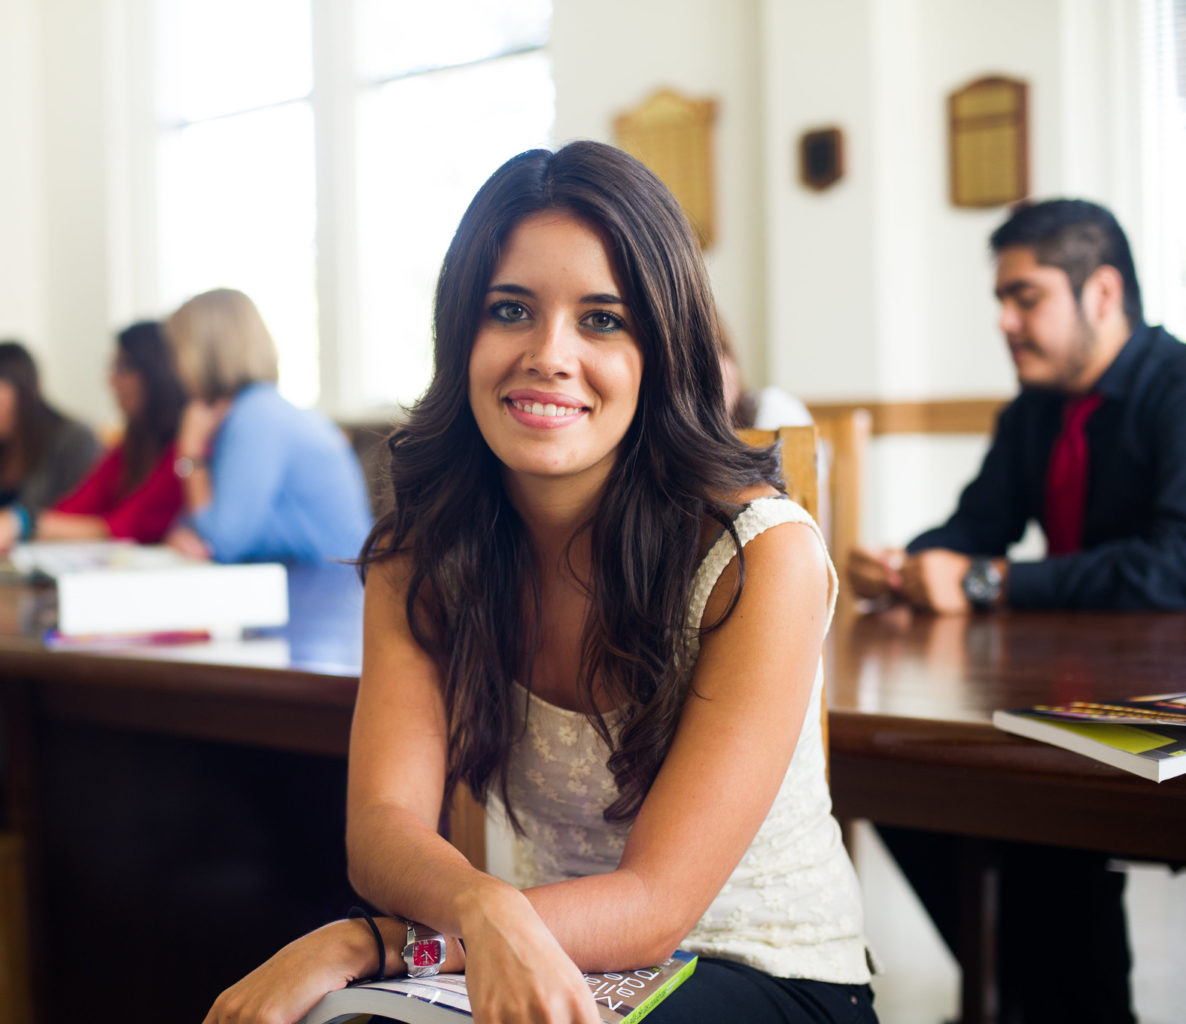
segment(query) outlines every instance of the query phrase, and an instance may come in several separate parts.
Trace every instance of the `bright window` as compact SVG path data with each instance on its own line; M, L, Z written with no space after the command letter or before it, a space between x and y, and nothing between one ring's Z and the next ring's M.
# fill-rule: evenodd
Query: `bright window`
M504 159L524 149L549 144L555 103L547 47L551 0L435 0L428 4L403 0L155 0L157 26L156 277L159 305L166 311L195 293L217 286L239 287L257 302L281 349L281 390L297 404L317 403L345 416L416 399L431 374L431 296L439 265L459 217L478 186Z
M1145 234L1142 285L1148 316L1153 322L1161 321L1175 335L1186 340L1186 192L1182 189L1186 176L1186 0L1145 0L1143 107L1146 113L1144 124L1143 185Z
M361 359L365 370L355 400L364 407L411 403L423 390L431 374L431 310L433 290L442 257L469 199L494 169L517 151L549 144L554 106L550 62L544 50L550 21L550 0L522 0L518 3L491 4L485 0L439 0L427 5L365 0L359 4L358 63L364 79L357 98L357 186Z

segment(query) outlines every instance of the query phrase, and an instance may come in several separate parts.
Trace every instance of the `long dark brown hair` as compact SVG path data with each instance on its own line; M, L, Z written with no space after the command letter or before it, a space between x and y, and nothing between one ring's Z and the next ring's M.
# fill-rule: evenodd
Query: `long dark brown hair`
M25 479L37 469L44 458L55 427L64 418L45 401L40 391L38 369L30 353L20 342L10 340L0 342L0 379L9 383L14 388L16 411L14 427L9 437L0 439L0 491L17 491Z
M143 403L139 411L131 417L126 425L124 441L124 473L119 485L119 494L126 494L135 489L147 476L176 436L186 397L177 375L172 354L167 345L159 322L145 321L132 324L117 334L117 358L124 368L136 373L142 382Z
M461 780L482 800L494 784L507 806L507 761L515 737L511 682L528 680L535 646L524 625L540 601L526 529L504 491L500 465L478 431L467 397L468 361L501 247L517 224L540 211L560 209L600 232L624 293L644 367L638 405L597 508L588 524L593 562L579 686L590 708L595 682L623 714L614 735L596 711L589 718L609 744L618 797L604 813L608 821L632 819L668 751L686 692L680 665L691 582L700 558L702 529L711 518L732 534L733 507L725 496L762 481L778 486L776 455L740 443L725 411L719 360L719 325L703 261L685 217L667 188L638 161L603 143L577 142L556 151L532 150L513 158L496 171L470 203L445 257L435 299L435 371L428 390L389 439L394 508L377 523L362 550L362 567L398 551L412 555L406 608L413 635L439 665L448 718L447 794Z

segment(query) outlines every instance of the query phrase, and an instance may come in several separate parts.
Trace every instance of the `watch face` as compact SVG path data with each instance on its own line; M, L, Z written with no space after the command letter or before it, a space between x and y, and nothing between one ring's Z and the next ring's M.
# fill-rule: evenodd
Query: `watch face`
M418 940L410 944L410 961L412 966L421 967L439 966L442 958L441 942L437 938Z

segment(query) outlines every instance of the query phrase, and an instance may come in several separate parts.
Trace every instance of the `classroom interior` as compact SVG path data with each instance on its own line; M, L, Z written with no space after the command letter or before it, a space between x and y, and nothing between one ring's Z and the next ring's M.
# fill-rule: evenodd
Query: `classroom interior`
M987 238L1003 209L958 209L948 199L947 96L974 79L997 73L1023 79L1029 88L1028 163L1031 195L1088 197L1113 209L1133 243L1149 321L1186 336L1186 70L1186 3L1177 0L703 0L553 0L545 51L554 90L552 143L585 137L613 142L613 120L661 87L715 102L712 150L716 234L706 256L716 295L750 385L773 385L816 403L1005 399L1016 387L997 327ZM23 339L37 356L49 398L99 428L116 418L102 382L115 329L140 317L162 315L175 301L152 268L159 224L153 211L153 0L0 0L0 225L0 336ZM857 827L853 849L866 902L869 937L887 968L874 984L885 1024L938 1024L958 1014L958 969L870 828ZM873 438L862 483L861 536L873 544L899 543L944 516L985 450L987 436L957 432ZM316 388L315 403L344 424L398 416L395 388L386 403L358 383L371 374L356 338L360 315L351 283L360 273L349 226L318 224ZM1186 979L1177 967L1186 938L1186 876L1156 863L1127 869L1135 1003L1141 1024L1175 1024L1186 1006ZM835 185L817 192L800 183L796 144L803 132L829 125L845 133L845 172ZM364 0L310 0L312 32L335 32ZM405 138L399 159L432 163L445 150L428 137ZM320 151L318 195L342 188L343 167ZM348 45L340 40L316 51L323 66L341 58ZM1177 108L1165 109L1164 75L1176 76ZM333 154L333 133L317 143Z

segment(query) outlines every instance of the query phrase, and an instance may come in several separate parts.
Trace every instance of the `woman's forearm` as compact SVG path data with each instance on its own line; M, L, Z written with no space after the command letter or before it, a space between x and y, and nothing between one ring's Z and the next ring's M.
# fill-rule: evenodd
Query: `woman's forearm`
M111 533L106 520L99 516L76 513L59 512L50 510L44 512L38 517L35 537L39 540L97 540L110 538Z
M466 920L473 920L483 907L496 901L503 890L517 896L515 889L472 866L456 848L408 810L383 805L352 813L347 838L350 882L358 894L383 911L429 924L450 936L463 936Z

